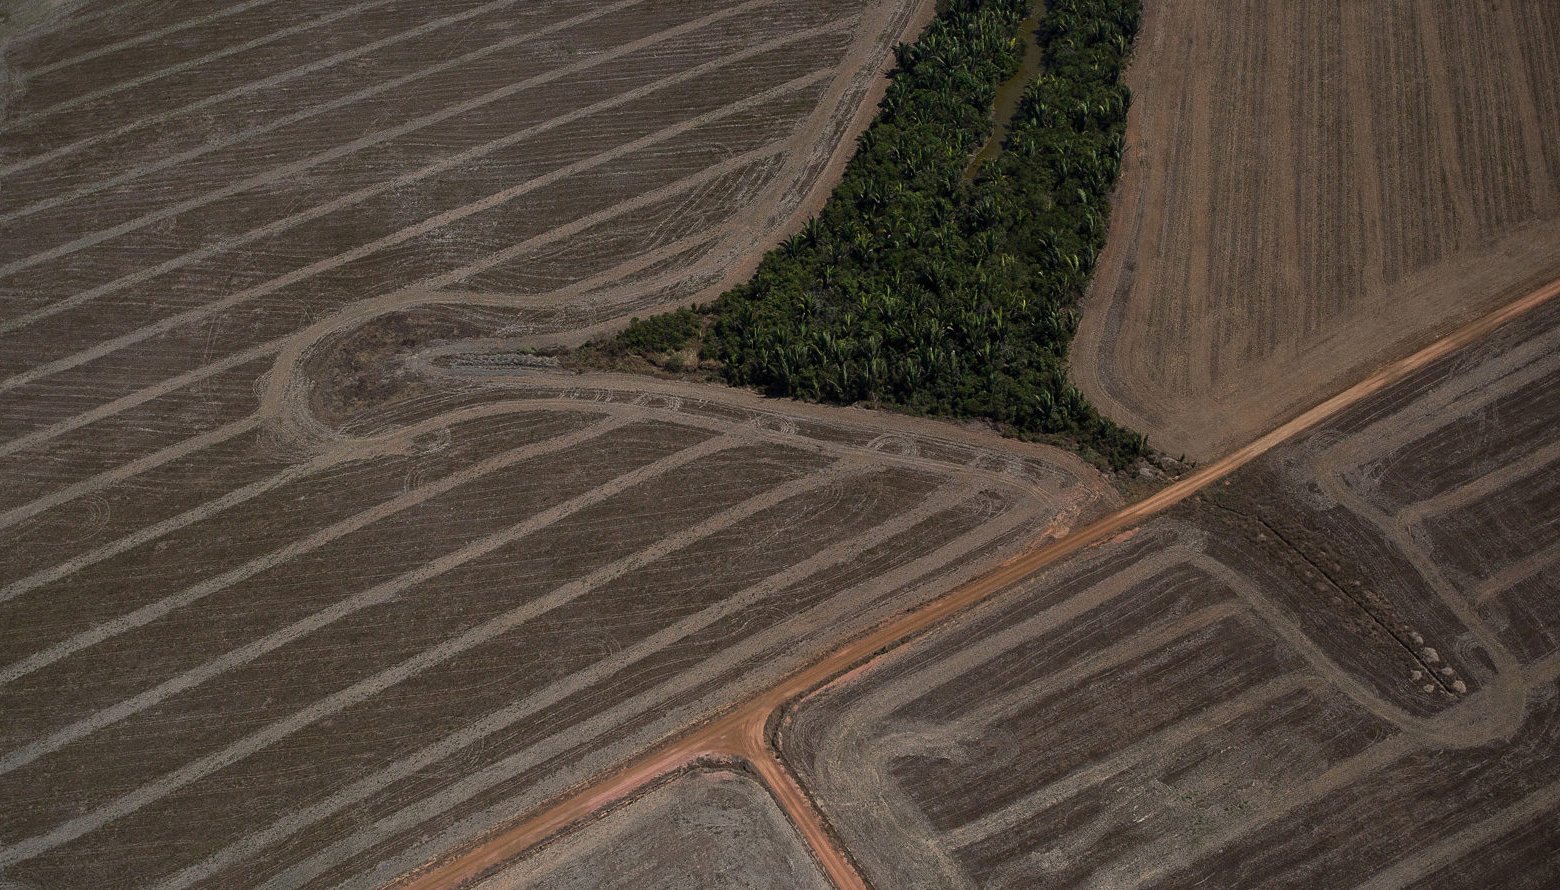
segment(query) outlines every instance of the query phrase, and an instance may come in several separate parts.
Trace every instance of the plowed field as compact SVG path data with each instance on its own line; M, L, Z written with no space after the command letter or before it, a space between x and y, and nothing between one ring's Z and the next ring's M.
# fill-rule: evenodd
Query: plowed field
M1560 6L1541 0L1498 0L1486 3L1338 3L1327 0L1229 5L1189 0L1150 2L1128 79L1133 92L1126 158L1105 248L1070 356L1077 384L1100 409L1170 453L1213 459L1450 327L1560 275L1560 78Z
M5 44L6 92L0 130L0 674L0 880L46 887L373 886L476 836L807 662L862 628L1113 502L1098 476L1068 455L903 419L779 406L749 396L633 379L480 367L459 354L582 336L639 309L703 297L733 280L814 201L876 96L891 44L926 15L925 3L853 0L694 2L217 2L48 5Z
M604 887L711 888L749 888L753 890L827 890L831 887L788 821L762 787L738 773L712 771L683 774L536 856L510 867L475 885L478 890L523 890L530 887L557 890L593 890Z
M1548 825L1560 805L1560 614L1553 595L1560 565L1560 398L1552 380L1560 366L1560 303L1550 303L1368 398L1150 522L1051 568L920 641L880 659L807 699L779 731L781 746L873 886L1172 886L1263 887L1546 886L1560 873Z

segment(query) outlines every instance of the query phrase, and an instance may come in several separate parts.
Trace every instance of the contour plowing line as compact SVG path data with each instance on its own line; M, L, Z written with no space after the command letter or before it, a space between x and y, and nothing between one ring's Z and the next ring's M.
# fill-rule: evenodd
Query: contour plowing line
M110 130L98 133L0 167L0 176L11 175L102 142L123 136L142 128L246 94L281 84L300 76L316 72L438 29L514 3L519 0L494 0L489 3L440 18L352 49L336 53L294 68L211 95L179 107L134 120ZM9 214L0 221L11 218Z
M184 200L120 224L100 230L0 266L0 278L90 246L250 189L300 172L418 130L565 75L591 69L619 57L692 31L776 0L747 0L740 4L624 44L586 59L529 77L470 99L369 134L296 161L258 173L196 197Z

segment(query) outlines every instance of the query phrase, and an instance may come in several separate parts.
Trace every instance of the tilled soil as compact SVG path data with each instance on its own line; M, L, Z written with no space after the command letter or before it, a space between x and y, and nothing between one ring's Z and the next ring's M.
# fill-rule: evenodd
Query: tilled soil
M780 727L779 742L869 880L881 886L1405 886L1469 876L1490 885L1535 886L1534 876L1553 874L1553 852L1532 825L1560 804L1560 776L1555 773L1560 616L1551 604L1560 540L1552 486L1560 415L1527 387L1552 364L1560 310L1552 301L1473 345L1425 366L1131 532L1054 566L958 620L804 699ZM1429 487L1403 483L1404 464L1442 482Z
M1145 22L1127 78L1133 93L1126 157L1107 239L1069 358L1078 387L1103 411L1169 453L1211 460L1460 323L1560 275L1560 84L1550 73L1560 66L1560 10L1546 2L1340 4L1328 1L1253 4L1234 9L1195 0L1145 3Z
M796 836L793 828L761 787L737 772L697 771L680 776L543 853L497 873L474 886L483 890L519 890L544 887L556 890L588 890L605 886L657 887L678 890L717 887L756 890L825 890L830 886Z
M468 841L752 692L867 627L1116 502L1101 477L1068 455L906 418L773 404L749 394L635 379L475 367L452 358L580 338L647 308L708 296L737 278L824 192L881 89L891 46L927 14L927 5L894 0L521 2L197 3L75 3L3 39L8 80L0 144L0 525L10 544L0 558L0 880L51 887L375 885ZM810 863L745 802L739 821L787 862Z

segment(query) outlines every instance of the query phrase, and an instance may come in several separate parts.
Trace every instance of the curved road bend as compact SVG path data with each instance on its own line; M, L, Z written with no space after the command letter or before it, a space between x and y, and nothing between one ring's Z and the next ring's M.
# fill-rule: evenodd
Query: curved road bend
M601 776L453 857L429 863L394 883L401 890L428 890L458 886L631 796L669 773L706 761L741 762L759 778L796 827L831 880L843 890L865 890L866 885L849 858L836 843L815 806L769 745L766 727L784 706L854 667L903 644L955 614L1011 586L1064 557L1104 541L1195 494L1280 445L1441 358L1480 339L1496 329L1560 295L1560 278L1471 322L1405 358L1390 363L1364 379L1228 455L1193 472L1160 491L1068 535L1015 556L988 573L852 641L723 716L681 735Z

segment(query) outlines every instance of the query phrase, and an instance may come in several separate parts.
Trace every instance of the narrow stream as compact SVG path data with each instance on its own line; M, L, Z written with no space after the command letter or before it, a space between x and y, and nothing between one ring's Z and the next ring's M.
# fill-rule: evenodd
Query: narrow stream
M965 181L972 180L981 164L997 156L1000 152L1027 85L1041 70L1042 54L1036 35L1046 5L1044 0L1035 0L1032 12L1019 25L1018 36L1023 44L1023 56L1018 72L998 86L993 106L994 127L986 142L974 156L964 172Z

